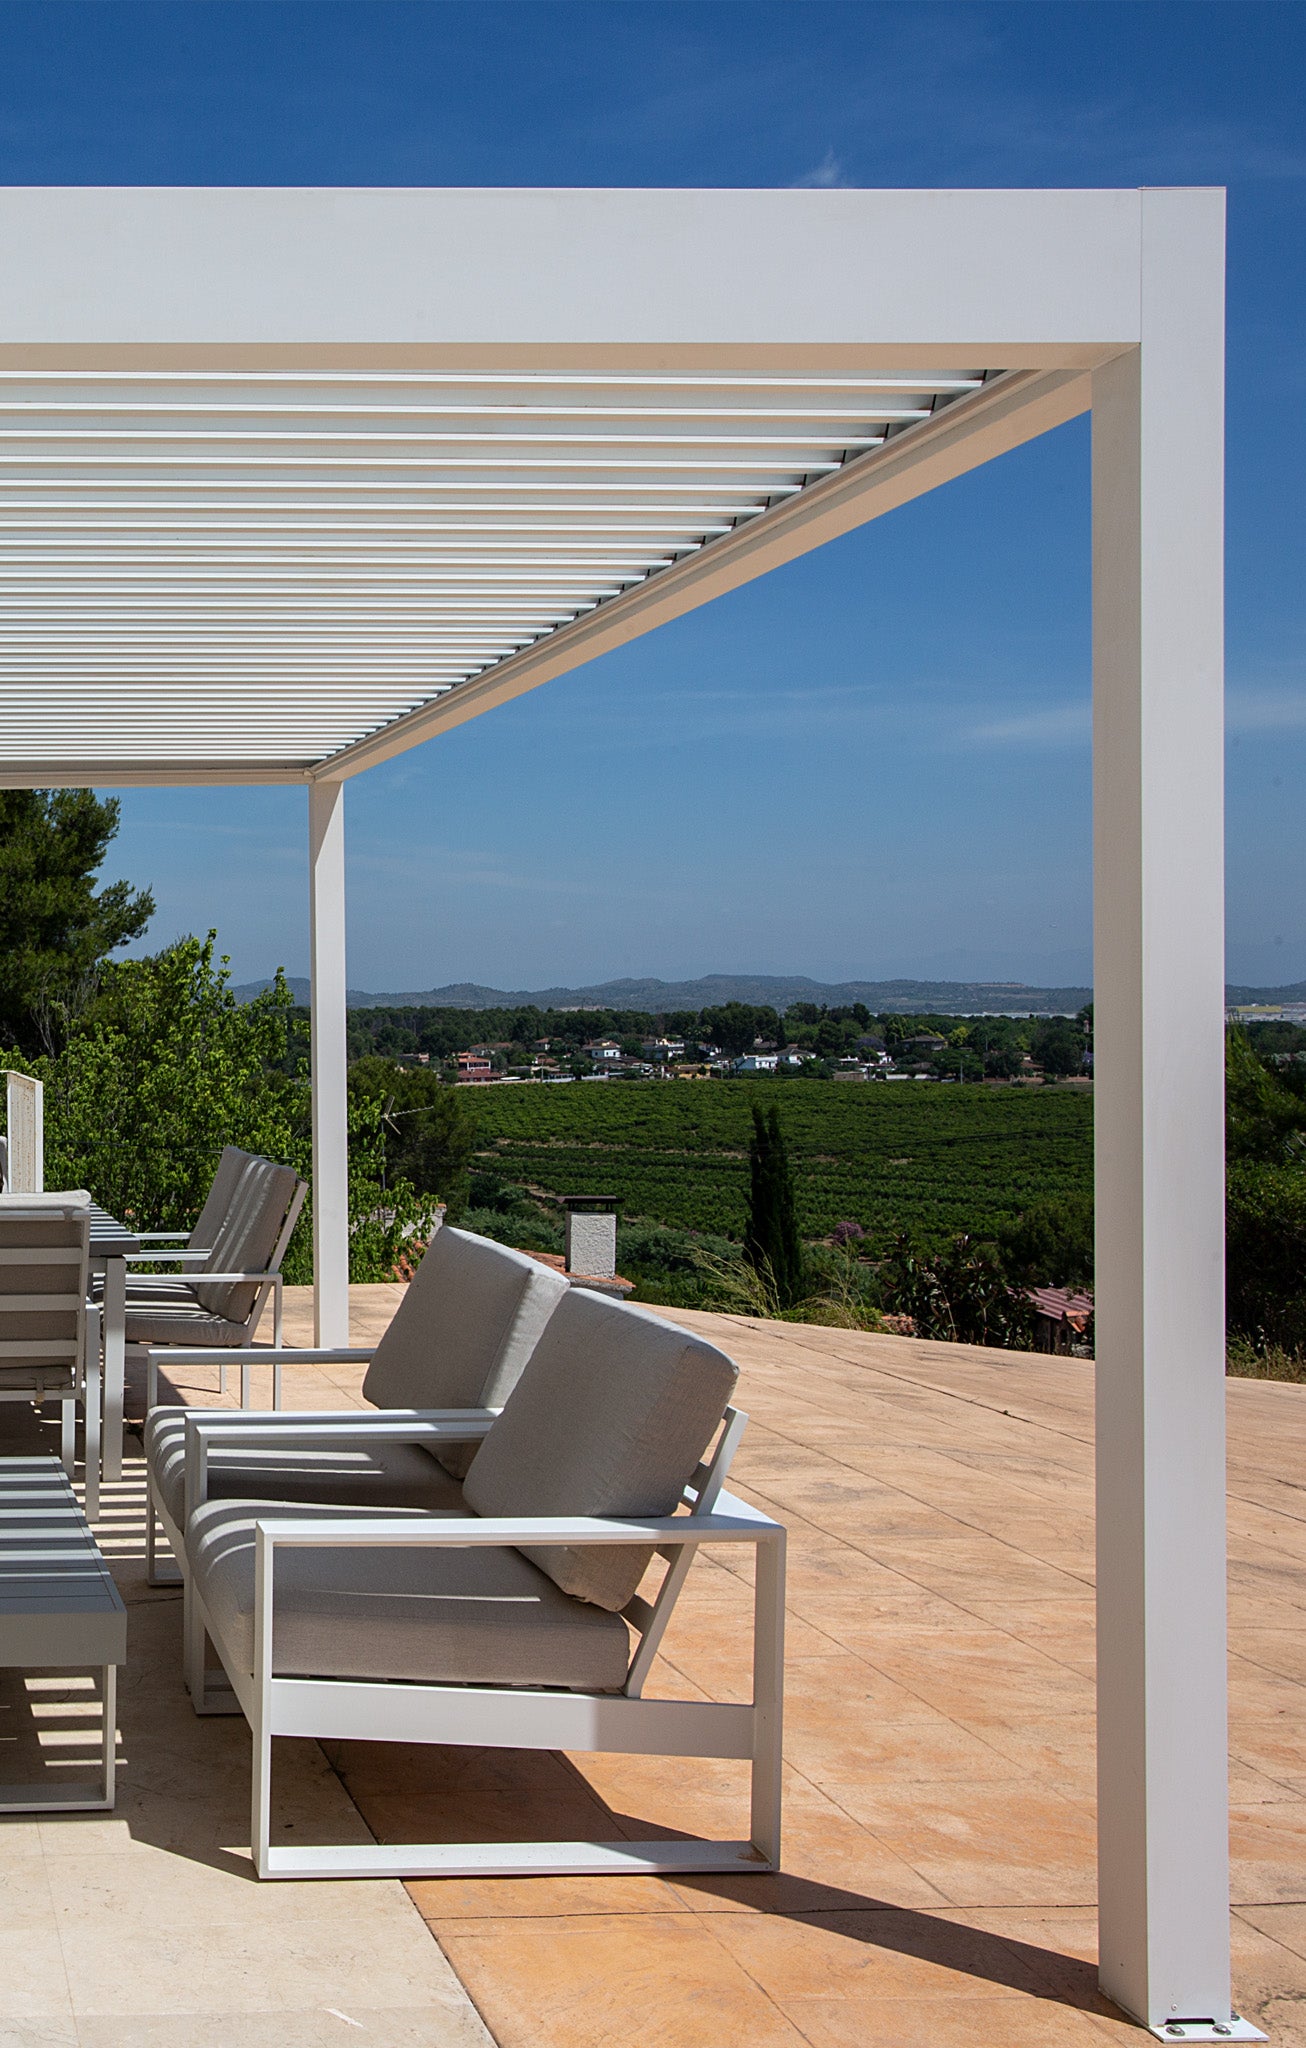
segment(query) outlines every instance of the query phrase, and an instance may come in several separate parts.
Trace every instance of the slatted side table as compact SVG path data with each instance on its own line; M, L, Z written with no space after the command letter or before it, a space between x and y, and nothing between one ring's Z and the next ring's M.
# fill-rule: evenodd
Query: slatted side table
M103 1810L113 1807L116 1735L116 1667L126 1659L126 1610L58 1458L36 1456L0 1459L0 1667L94 1669L100 1672L102 1711L101 1772L98 1781L0 1786L0 1812Z

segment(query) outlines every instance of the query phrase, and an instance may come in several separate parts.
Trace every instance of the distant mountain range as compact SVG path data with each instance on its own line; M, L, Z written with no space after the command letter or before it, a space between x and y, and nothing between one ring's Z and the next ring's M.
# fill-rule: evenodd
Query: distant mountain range
M1016 982L862 981L828 984L802 976L710 975L684 983L631 977L588 986L509 991L479 984L459 983L422 991L383 993L349 990L349 1007L489 1009L533 1005L543 1009L586 1008L637 1010L655 1014L679 1010L699 1010L735 1001L771 1006L781 1012L799 1001L840 1008L861 1001L874 1012L962 1014L993 1012L1072 1014L1093 997L1090 987L1045 988ZM1255 1003L1270 1005L1306 1002L1306 981L1272 988L1228 985L1225 998L1230 1004ZM246 1002L272 985L268 979L235 987L236 998ZM307 978L289 977L288 984L298 1003L307 1005L311 989Z
M809 1002L837 1008L861 1001L874 1011L974 1011L984 1009L1073 1011L1090 998L1090 989L1041 989L1018 983L985 984L913 981L822 983L804 976L709 975L692 981L672 982L649 978L628 978L580 987L557 986L534 990L508 990L464 982L427 990L381 993L350 989L347 998L350 1008L413 1007L485 1009L523 1006L638 1010L653 1013L710 1008L733 1000L771 1006L782 1012L794 1003ZM267 979L236 987L235 996L246 1002L272 984ZM290 977L287 983L299 1003L308 1003L310 986L306 978Z

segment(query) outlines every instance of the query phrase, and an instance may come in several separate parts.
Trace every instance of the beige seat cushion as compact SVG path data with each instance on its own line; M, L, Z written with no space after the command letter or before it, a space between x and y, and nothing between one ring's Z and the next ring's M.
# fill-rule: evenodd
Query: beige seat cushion
M466 1503L482 1516L663 1516L672 1512L728 1406L738 1372L732 1361L714 1345L639 1308L573 1289L555 1310L503 1413L470 1464L464 1487ZM635 1547L549 1547L525 1552L563 1591L615 1612L635 1593L652 1553Z
M128 1307L125 1320L126 1342L143 1344L230 1347L241 1346L249 1341L249 1332L246 1324L209 1313L196 1303L160 1302L150 1306Z
M364 1396L378 1408L434 1408L501 1407L507 1399L550 1316L569 1289L563 1277L521 1253L446 1225L437 1231L371 1361L363 1386ZM474 1447L450 1446L439 1454L446 1468L461 1478L470 1463Z
M289 1442L279 1449L212 1447L208 1461L207 1497L403 1508L416 1511L461 1508L461 1487L422 1446L397 1443L298 1446ZM181 1528L184 1517L186 1417L175 1409L155 1408L146 1421L146 1453L160 1501L175 1526Z
M283 1550L275 1560L273 1670L278 1675L568 1688L619 1692L628 1668L629 1634L619 1617L571 1599L515 1550L433 1549ZM192 1516L187 1543L194 1585L229 1657L251 1674L254 1666L255 1527L258 1518L290 1512L301 1518L338 1517L342 1511L317 1507L284 1510L247 1502L211 1502Z

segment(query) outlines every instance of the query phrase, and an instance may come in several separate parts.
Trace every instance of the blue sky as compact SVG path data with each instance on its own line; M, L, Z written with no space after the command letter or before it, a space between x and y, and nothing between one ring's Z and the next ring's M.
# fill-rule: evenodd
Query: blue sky
M1306 11L1292 0L898 5L612 0L448 0L248 0L0 4L0 182L735 185L1116 185L1213 182L1229 186L1229 969L1234 979L1267 982L1306 977L1306 849L1303 844L1306 393ZM677 978L713 971L1087 980L1090 968L1088 429L1079 421L751 587L354 782L349 792L350 982L377 990L471 979L514 988L648 973ZM109 871L152 885L159 904L149 944L215 924L239 978L307 967L305 803L299 792L127 792Z

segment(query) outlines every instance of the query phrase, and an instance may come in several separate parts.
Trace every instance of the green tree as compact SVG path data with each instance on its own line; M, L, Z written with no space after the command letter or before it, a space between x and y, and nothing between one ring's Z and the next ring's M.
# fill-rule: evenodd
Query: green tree
M1234 1026L1226 1036L1226 1142L1228 1159L1227 1232L1228 1323L1231 1330L1251 1339L1259 1347L1278 1344L1291 1351L1306 1352L1306 1076L1296 1064L1278 1069L1259 1056L1245 1030Z
M311 1094L304 1062L291 1059L292 1000L281 975L255 1001L242 1005L231 991L226 960L215 960L215 934L205 941L187 937L154 957L105 965L93 997L72 1021L62 1050L23 1062L45 1083L47 1185L86 1186L107 1209L145 1229L188 1229L201 1208L223 1144L233 1143L293 1167L311 1179ZM424 1207L411 1185L385 1176L382 1104L361 1098L349 1106L351 1278L360 1280L390 1279L409 1231L422 1226ZM311 1279L311 1197L297 1228L285 1266L288 1281Z
M701 1014L701 1028L707 1040L719 1046L727 1053L737 1055L751 1051L756 1037L778 1038L779 1032L779 1019L774 1009L767 1006L752 1006L735 1000L719 1007L706 1009Z
M1083 1026L1073 1019L1056 1017L1040 1021L1034 1031L1032 1049L1034 1059L1047 1075L1065 1077L1082 1072L1085 1041Z
M440 1079L429 1067L399 1068L381 1057L364 1057L349 1068L351 1098L367 1098L382 1105L385 1182L407 1181L420 1193L445 1203L452 1217L460 1214L467 1200L467 1168L476 1144L476 1127L466 1099L468 1091L460 1091Z
M771 1282L779 1308L791 1308L802 1296L804 1280L802 1247L798 1231L794 1177L776 1108L772 1106L765 1117L756 1104L752 1111L754 1130L749 1147L750 1185L749 1217L744 1241L745 1257L762 1278Z
M95 878L118 826L118 800L98 800L90 789L0 790L0 1038L27 1056L56 1050L93 991L100 967L114 950L143 933L155 909L152 895L120 880L95 890Z
M1034 1202L1013 1219L1001 1226L997 1234L998 1252L1005 1275L1014 1284L1075 1287L1092 1285L1094 1269L1094 1207L1091 1195L1071 1195Z

